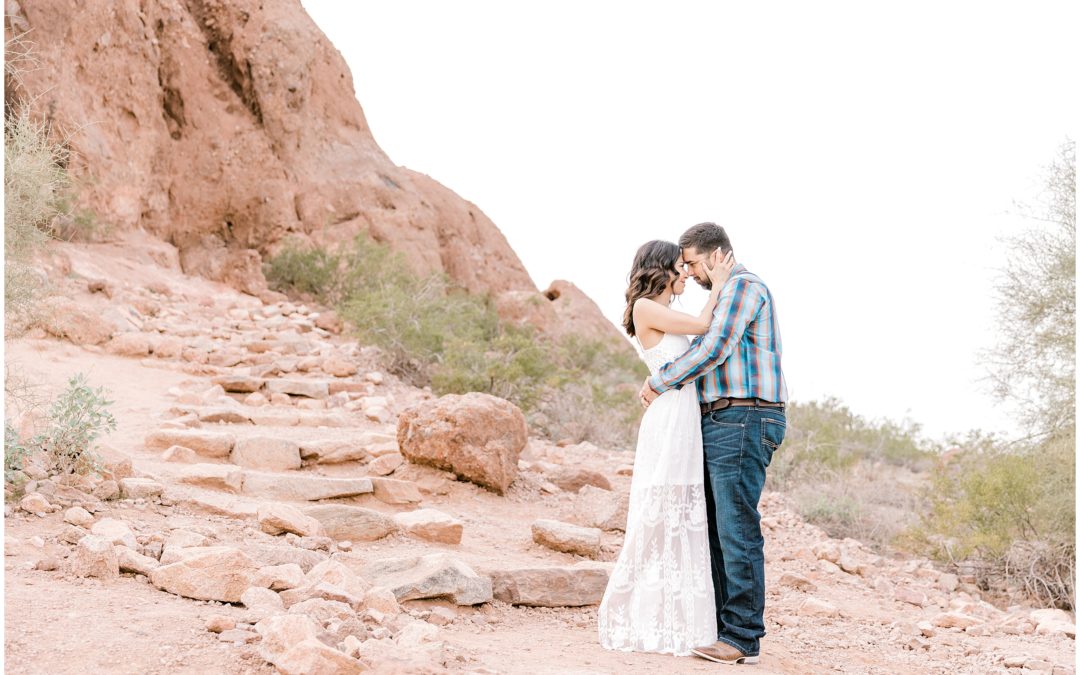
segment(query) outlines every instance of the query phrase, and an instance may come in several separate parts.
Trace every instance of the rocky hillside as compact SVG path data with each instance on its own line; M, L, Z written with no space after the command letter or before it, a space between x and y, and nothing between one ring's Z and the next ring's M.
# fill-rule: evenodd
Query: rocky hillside
M47 118L73 151L70 169L81 186L80 201L98 220L122 232L142 230L175 246L184 272L223 282L256 296L266 289L259 261L292 237L324 245L348 241L361 231L405 254L419 270L443 272L470 291L507 295L499 304L520 315L521 295L560 304L539 291L498 228L478 208L428 176L395 165L377 145L356 97L349 67L296 0L151 0L147 2L82 2L75 0L12 0L7 3L6 37L24 34L38 64L7 85L9 100L30 104L38 115ZM594 330L594 338L614 335L590 301L579 330ZM529 313L532 318L551 318L544 311Z
M50 475L33 462L26 466L25 494L5 505L5 671L11 673L594 673L713 672L717 666L691 658L607 652L597 644L596 609L622 540L634 455L582 444L560 447L529 436L523 420L508 403L483 395L437 398L376 371L370 349L339 336L333 315L318 307L262 300L161 264L177 254L159 241L130 239L123 245L52 245L50 260L65 304L52 323L6 345L8 367L52 398L76 372L107 388L119 427L102 441L102 475ZM801 520L778 494L767 494L762 502L768 588L763 658L755 673L1074 673L1075 620L1064 611L992 606L967 579L937 570L928 561L882 558L855 540L834 540ZM12 398L8 410L26 435L39 415Z

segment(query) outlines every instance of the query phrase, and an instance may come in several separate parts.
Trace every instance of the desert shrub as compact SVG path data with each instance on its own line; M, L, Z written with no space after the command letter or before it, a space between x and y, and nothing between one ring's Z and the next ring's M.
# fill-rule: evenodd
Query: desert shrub
M67 388L53 402L48 410L45 430L33 437L27 447L29 452L42 452L51 464L54 471L61 473L84 473L98 469L98 459L92 450L92 443L103 434L116 429L116 420L107 408L112 402L106 399L104 387L95 389L88 386L84 375L79 374L69 379Z
M787 412L787 433L783 444L775 453L767 474L767 486L788 496L805 519L821 527L831 536L856 538L881 548L889 546L907 528L917 523L921 502L920 489L927 469L931 467L936 457L935 447L920 436L918 426L910 422L872 421L855 414L835 398L822 401L789 404Z
M29 454L29 449L21 443L18 433L9 420L5 420L4 431L5 458L4 467L4 476L5 484L16 484L19 480L19 474L25 466L25 462Z
M943 562L970 570L983 588L1014 592L1018 590L1047 605L1072 609L1074 605L1075 533L1075 433L1068 429L1051 438L1019 448L985 439L973 443L937 468L925 495L930 508L908 535L915 548Z
M320 248L302 248L294 244L289 244L264 264L264 273L270 288L279 291L293 291L312 295L329 304L335 304L341 300L338 287L342 273L342 256Z
M5 175L5 295L6 323L9 332L16 332L30 321L36 302L46 287L44 278L31 267L30 261L51 234L53 221L63 213L66 192L70 189L70 181L64 167L67 157L62 145L50 141L46 124L34 121L24 109L8 115L5 121Z
M1022 593L1043 604L1071 609L1075 607L1075 245L1075 143L1067 140L1045 172L1045 188L1037 205L1020 205L1029 219L1029 228L1004 242L1011 251L995 294L999 313L998 344L984 355L997 398L1014 408L1028 435L1010 443L975 436L960 445L959 459L941 465L926 495L930 510L910 535L915 548L974 574L982 587L1012 594Z
M360 341L381 347L387 369L418 387L430 385L437 394L483 391L510 400L522 409L534 429L551 437L627 448L633 441L639 411L633 394L647 371L634 356L618 354L601 342L574 338L555 340L530 328L502 323L490 298L458 290L442 274L419 275L387 247L360 235L350 247L334 251L288 244L265 264L266 277L277 291L304 293L338 309Z

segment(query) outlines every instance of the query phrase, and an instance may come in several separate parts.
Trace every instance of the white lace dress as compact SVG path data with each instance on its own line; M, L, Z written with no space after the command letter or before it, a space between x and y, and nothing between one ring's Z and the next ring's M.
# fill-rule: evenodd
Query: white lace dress
M625 539L601 603L598 616L600 643L605 649L690 655L689 649L716 641L717 629L706 512L701 429L696 385L688 384L679 389L663 393L648 407L641 421L634 466ZM657 346L642 352L652 374L690 348L686 336L666 335Z

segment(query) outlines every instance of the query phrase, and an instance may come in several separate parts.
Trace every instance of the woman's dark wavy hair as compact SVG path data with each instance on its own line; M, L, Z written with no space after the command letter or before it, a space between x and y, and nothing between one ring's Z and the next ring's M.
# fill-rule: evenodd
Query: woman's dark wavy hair
M654 240L642 245L635 255L629 277L628 287L625 294L626 302L623 325L629 336L636 336L636 331L633 320L633 310L635 302L640 298L660 295L672 280L672 275L678 275L678 265L681 255L681 248L676 244L668 241Z

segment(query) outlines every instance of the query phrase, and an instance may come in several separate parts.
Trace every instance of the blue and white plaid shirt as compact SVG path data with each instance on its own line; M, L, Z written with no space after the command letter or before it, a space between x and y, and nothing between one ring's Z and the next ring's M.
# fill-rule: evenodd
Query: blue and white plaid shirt
M781 368L782 343L774 303L770 292L761 279L747 271L741 263L733 269L732 275L723 288L708 332L696 338L687 352L664 367L648 381L658 394L698 379L699 402L706 403L723 398L758 398L772 402L787 402L787 387Z

